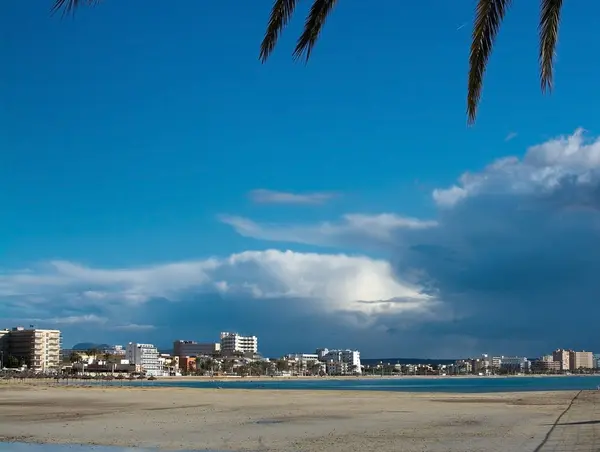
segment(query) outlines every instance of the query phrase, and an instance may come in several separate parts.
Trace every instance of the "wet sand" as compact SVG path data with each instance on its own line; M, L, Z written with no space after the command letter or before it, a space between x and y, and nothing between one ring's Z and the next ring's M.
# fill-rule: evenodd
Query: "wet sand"
M575 397L575 392L549 392L482 394L439 394L390 392L231 390L179 388L113 388L55 387L48 385L0 385L0 441L15 441L157 447L168 449L199 449L324 452L344 452L374 450L380 452L447 451L456 452L487 451L533 451L541 444L554 423Z

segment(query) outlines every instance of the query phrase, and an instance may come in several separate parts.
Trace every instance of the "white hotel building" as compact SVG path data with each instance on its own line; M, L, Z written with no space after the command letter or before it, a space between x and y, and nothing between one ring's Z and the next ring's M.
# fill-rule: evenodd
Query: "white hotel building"
M129 361L129 363L135 365L137 371L145 373L146 376L159 376L163 374L162 367L159 358L159 353L157 349L153 344L130 343L126 346L126 357Z
M256 354L258 351L258 340L256 336L242 336L237 333L225 332L220 332L220 344L221 352L225 355L235 352L240 352L246 354Z
M319 359L327 364L327 373L332 374L361 373L362 371L359 351L349 350L330 350L325 348L325 349L317 349L317 355Z

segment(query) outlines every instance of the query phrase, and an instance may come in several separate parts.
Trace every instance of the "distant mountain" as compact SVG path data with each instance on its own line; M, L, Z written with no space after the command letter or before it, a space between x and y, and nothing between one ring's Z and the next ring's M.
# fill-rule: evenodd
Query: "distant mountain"
M78 343L78 344L73 345L72 350L86 351L84 350L96 349L101 350L111 348L111 346L107 344L85 343Z

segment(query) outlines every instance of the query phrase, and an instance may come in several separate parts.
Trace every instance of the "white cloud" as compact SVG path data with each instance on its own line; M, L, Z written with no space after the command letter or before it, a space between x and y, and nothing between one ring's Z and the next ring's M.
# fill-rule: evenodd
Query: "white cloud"
M298 299L319 300L319 307L324 312L347 311L371 315L384 310L396 312L425 310L433 303L431 297L421 293L418 286L396 278L390 264L384 261L357 256L300 253L269 250L265 251L248 251L230 256L224 259L211 259L173 263L131 269L105 269L88 267L65 261L55 261L31 274L24 280L21 273L0 274L0 283L7 294L0 301L36 293L40 303L52 301L54 307L58 299L63 308L101 307L107 314L114 306L134 308L153 299L162 298L175 301L191 294L219 293L226 296L244 296L257 299ZM100 323L107 324L106 316L88 315L71 315L52 318L49 322L59 324ZM133 323L114 327L133 330L150 327ZM20 305L23 310L29 302Z
M530 147L523 158L511 157L499 159L480 172L463 174L457 184L445 189L435 189L432 197L439 206L450 207L469 197L487 195L549 195L565 183L583 186L592 184L597 181L600 168L600 138L589 141L585 140L583 129L578 129L572 135L560 137L538 145Z
M337 193L327 192L301 193L295 193L262 189L257 189L250 192L249 196L254 202L259 203L293 204L322 204L337 196Z
M456 185L432 193L439 209L436 221L415 219L390 213L378 215L349 214L336 221L313 224L264 224L240 217L223 217L223 221L233 226L240 234L260 239L364 250L375 250L390 257L389 261L361 256L273 251L249 251L224 257L134 268L112 269L96 268L59 260L26 271L0 272L0 312L3 318L50 318L64 325L97 325L94 330L113 331L111 337L137 336L155 340L171 340L170 335L184 331L193 338L211 329L207 341L222 328L241 328L265 338L263 344L282 353L319 346L359 347L368 356L421 354L453 356L482 352L532 354L547 352L558 346L589 349L597 345L597 330L600 257L596 250L600 248L600 140L585 140L582 131L529 148L524 156L500 159L478 172L464 174ZM565 311L580 312L577 322L564 322Z
M600 310L596 297L600 290L600 255L596 252L600 247L600 139L585 139L582 129L569 136L557 138L529 148L523 157L509 157L497 160L481 171L462 175L455 186L433 191L433 197L439 207L437 222L405 221L395 215L364 217L350 215L335 223L273 225L258 224L244 218L229 222L243 235L264 239L344 248L389 250L395 273L434 294L437 301L435 322L431 323L430 311L408 321L392 313L378 312L376 323L385 330L399 333L398 337L426 338L434 337L449 344L475 343L481 352L493 350L503 353L531 353L546 352L559 345L588 349L597 345L597 320ZM576 323L564 323L565 309L584 313ZM560 329L547 326L561 324Z
M518 136L519 135L515 132L509 132L505 138L505 140L503 141L507 142L512 140Z
M322 245L335 245L340 242L346 243L356 236L367 236L383 244L391 242L395 233L400 230L417 230L431 228L438 224L434 221L417 219L409 217L404 217L388 213L376 215L352 214L344 215L339 222L325 222L315 225L283 224L260 224L246 218L234 216L221 216L221 221L232 226L241 235L258 239L267 240Z

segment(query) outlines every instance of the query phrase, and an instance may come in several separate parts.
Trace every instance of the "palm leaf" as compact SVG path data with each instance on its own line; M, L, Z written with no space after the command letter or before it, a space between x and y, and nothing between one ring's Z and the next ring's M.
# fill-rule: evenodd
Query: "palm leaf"
M338 0L315 0L306 19L304 30L297 42L293 55L295 59L299 59L305 54L306 61L309 60L312 50L318 38L327 17L330 13Z
M500 26L507 10L512 0L479 0L476 9L476 15L472 35L472 41L469 62L470 66L468 82L467 112L469 125L474 123L483 85L483 79L489 57L492 51L493 45Z
M100 0L56 0L51 10L52 14L56 13L61 10L63 11L63 15L67 15L75 12L75 11L81 4L85 3L89 6L100 2Z
M275 0L271 13L266 33L261 45L259 58L261 62L265 62L273 51L275 47L280 34L287 24L293 14L298 0Z
M563 1L561 0L542 0L541 5L539 29L539 37L540 41L539 58L541 86L543 92L552 90L553 84L553 69L556 45L557 44L561 10Z

